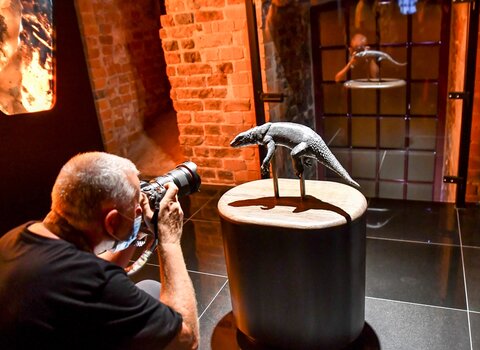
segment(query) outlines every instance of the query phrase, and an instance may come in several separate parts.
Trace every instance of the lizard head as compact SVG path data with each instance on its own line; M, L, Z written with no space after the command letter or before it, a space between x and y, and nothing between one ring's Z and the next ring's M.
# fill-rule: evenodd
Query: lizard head
M232 147L241 147L245 146L254 145L259 141L254 132L253 133L251 129L244 132L239 133L231 142L230 145Z

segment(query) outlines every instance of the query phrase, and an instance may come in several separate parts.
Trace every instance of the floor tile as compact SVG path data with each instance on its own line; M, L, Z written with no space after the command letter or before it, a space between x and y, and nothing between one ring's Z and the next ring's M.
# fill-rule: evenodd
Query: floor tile
M459 244L458 233L458 228L455 209L453 204L447 203L438 203L415 201L405 201L373 198L369 201L369 205L367 211L367 236L414 241L454 244Z
M227 280L226 278L219 276L215 276L193 272L189 272L189 275L192 280L196 295L197 301L197 309L198 315L201 315L212 301L225 284ZM147 265L136 274L131 277L134 282L136 282L147 279L159 280L159 271L157 266Z
M366 321L373 328L379 339L381 350L410 350L414 349L429 350L466 350L470 348L467 313L464 311L441 308L366 298Z
M480 248L464 248L465 273L466 275L467 290L469 302L469 307L470 311L475 311L480 312Z
M476 313L472 312L471 311L470 316L471 330L472 328L471 334L472 336L473 350L480 350L480 313Z
M438 245L419 243L414 243L368 238L367 243L366 295L372 297L396 300L462 309L466 309L465 293L460 248L453 246Z
M468 205L466 208L458 209L460 228L461 233L462 237L462 244L465 246L473 246L480 247L480 207L477 205Z
M226 325L227 334L220 334L220 339L217 337L212 337L214 331L217 327L218 323L232 310L230 295L231 294L227 283L224 288L220 292L214 301L200 318L200 331L201 337L200 350L208 350L213 349L230 350L233 348L222 346L218 348L219 344L225 344L221 339L227 338L231 338L230 333L233 325ZM227 344L233 343L228 339L227 340ZM216 345L211 343L216 339ZM225 324L221 328L221 329L225 329Z

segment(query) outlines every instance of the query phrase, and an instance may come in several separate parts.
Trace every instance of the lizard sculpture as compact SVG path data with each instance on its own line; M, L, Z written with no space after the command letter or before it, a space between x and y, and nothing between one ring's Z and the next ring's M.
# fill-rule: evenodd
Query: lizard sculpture
M356 52L353 56L355 57L362 58L373 58L377 60L378 62L384 60L390 61L392 63L399 66L403 66L407 64L405 63L401 63L395 60L388 54L384 52L376 50L364 49L366 50Z
M312 165L307 158L316 160L340 176L349 184L355 187L360 187L358 183L353 180L332 153L319 135L310 128L301 124L286 122L269 122L259 126L255 127L239 134L229 143L233 147L241 147L258 144L267 147L267 154L262 162L261 169L263 173L267 173L269 168L269 164L274 154L276 146L282 146L291 149L291 154L293 161L296 175L300 177L304 169L303 165Z

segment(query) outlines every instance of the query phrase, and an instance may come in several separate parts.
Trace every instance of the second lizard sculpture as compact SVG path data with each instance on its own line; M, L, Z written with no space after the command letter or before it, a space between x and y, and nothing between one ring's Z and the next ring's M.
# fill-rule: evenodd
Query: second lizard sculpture
M303 164L309 165L309 161L305 159L302 163L302 158L308 158L316 160L337 174L349 184L355 187L360 187L358 183L354 181L331 152L321 137L309 127L300 124L287 122L269 122L259 126L255 127L239 134L229 143L233 147L241 147L258 144L267 147L267 154L262 162L261 169L263 173L267 173L269 168L269 164L274 154L276 146L282 146L291 149L291 154L293 161L296 175L300 177L304 169Z

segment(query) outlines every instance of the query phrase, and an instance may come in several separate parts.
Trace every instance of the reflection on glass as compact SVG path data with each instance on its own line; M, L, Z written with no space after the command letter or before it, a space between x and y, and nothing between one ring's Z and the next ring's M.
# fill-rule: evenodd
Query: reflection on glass
M383 198L402 199L403 197L403 183L390 182L380 181L379 184L379 197Z
M405 98L406 98L406 86L392 89L385 89L380 92L380 113L383 114L404 115L406 112Z
M352 119L352 146L357 147L376 147L376 118L356 117Z
M408 166L408 181L424 181L433 182L434 172L434 165L435 155L431 152L416 152L412 151L409 153Z
M345 43L344 21L343 16L339 15L336 9L327 11L321 13L319 21L320 25L320 40L321 46L342 45Z
M383 61L380 63L381 75L384 78L390 78L405 79L406 77L407 65L398 65L385 61ZM391 47L386 47L381 50L389 55L398 62L403 63L407 62L407 52L405 48Z
M416 149L435 150L436 142L436 127L437 123L435 119L431 118L412 118L410 121L410 148Z
M427 46L423 47L412 47L412 79L438 79L439 61L439 47L433 46Z
M54 101L53 90L53 53L52 4L51 0L1 0L0 5L0 109L3 113L11 115L20 113L33 112L51 109Z
M441 37L441 22L442 14L441 3L435 3L424 1L419 1L417 4L417 11L413 16L412 14L413 41L417 42L434 41L440 41Z
M376 114L376 91L373 89L351 89L352 105L352 114Z
M331 81L335 80L335 72L339 71L345 64L345 50L322 50L322 70L323 80L331 80Z
M375 186L375 181L364 180L360 180L360 179L356 181L361 185L360 189L359 189L363 195L367 197L375 197L375 190L376 184Z
M396 179L400 180L404 178L405 160L405 151L382 151L380 154L380 165L379 170L380 178L383 179L395 180Z
M437 112L438 84L433 83L411 83L411 114L424 115L435 115Z
M370 178L374 179L376 175L376 150L352 150L352 169L351 174L353 177Z
M380 122L380 147L385 148L404 148L405 144L405 122L403 118L382 118Z
M375 4L373 2L365 0L359 0L351 7L350 12L354 15L350 17L350 33L361 33L371 40L375 38L376 8Z
M401 43L407 41L407 23L408 17L401 14L399 8L395 2L389 2L378 6L379 14L379 19L380 43Z
M407 186L407 199L410 200L415 200L432 201L433 189L432 185L428 184L415 184L409 183Z
M323 84L324 113L331 114L346 114L347 110L346 97L346 91L341 84Z
M348 121L346 117L327 117L324 121L324 140L328 146L348 146L348 135L347 131L348 125L347 123Z

